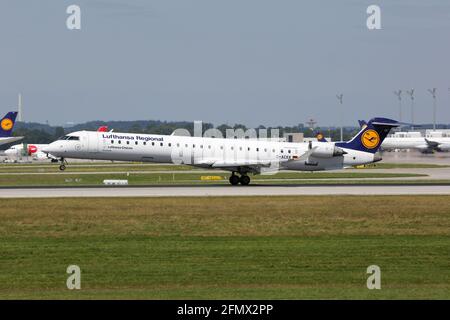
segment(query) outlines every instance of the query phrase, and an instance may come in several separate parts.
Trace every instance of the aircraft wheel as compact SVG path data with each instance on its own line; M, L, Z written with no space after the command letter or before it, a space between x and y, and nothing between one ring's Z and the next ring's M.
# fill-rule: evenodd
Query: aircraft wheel
M62 171L64 171L66 168L67 167L63 164L59 166L59 169Z
M240 180L241 185L249 185L250 181L250 177L247 175L242 175L239 180Z
M230 176L229 181L231 185L237 185L240 181L239 177L233 174L233 175Z

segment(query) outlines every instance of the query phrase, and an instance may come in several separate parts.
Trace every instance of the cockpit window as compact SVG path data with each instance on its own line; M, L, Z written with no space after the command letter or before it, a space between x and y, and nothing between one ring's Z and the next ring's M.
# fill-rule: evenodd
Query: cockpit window
M67 136L63 136L59 138L57 139L59 140L79 140L81 139L77 136L71 136L65 135Z

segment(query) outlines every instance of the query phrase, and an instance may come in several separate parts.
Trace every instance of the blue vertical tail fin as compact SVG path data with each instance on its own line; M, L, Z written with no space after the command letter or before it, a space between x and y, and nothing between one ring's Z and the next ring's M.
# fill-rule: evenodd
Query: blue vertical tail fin
M394 120L386 118L373 118L367 124L363 124L358 134L349 141L345 142L336 143L336 146L343 148L351 149L366 152L372 153L376 153L389 132L392 128L400 126L400 123Z
M0 137L10 137L12 133L12 132L18 112L8 112L0 121Z

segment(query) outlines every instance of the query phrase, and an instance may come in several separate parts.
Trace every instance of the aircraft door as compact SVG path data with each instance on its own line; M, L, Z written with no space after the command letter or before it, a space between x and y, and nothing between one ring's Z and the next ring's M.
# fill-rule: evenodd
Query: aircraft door
M100 140L96 132L93 134L89 134L83 135L83 139L85 139L87 143L86 143L88 147L88 152L98 152L99 150L99 142Z

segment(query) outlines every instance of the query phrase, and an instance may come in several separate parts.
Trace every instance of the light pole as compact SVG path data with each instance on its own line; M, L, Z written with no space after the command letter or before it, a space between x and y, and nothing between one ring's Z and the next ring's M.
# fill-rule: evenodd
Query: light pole
M340 117L339 116L340 122L340 141L343 141L343 128L342 117L343 109L342 111L343 98L343 94L338 94L336 96L341 106L341 109L339 113Z
M410 96L411 102L411 129L414 130L414 91L416 91L412 88L413 89L409 90L406 91L409 96Z
M428 89L428 92L432 95L433 99L433 130L436 130L436 93L437 89L435 88L431 88L433 89Z
M401 98L402 90L397 90L399 91L394 91L394 93L397 97L399 102L399 120L401 123L402 119L402 106L401 102L402 100Z

